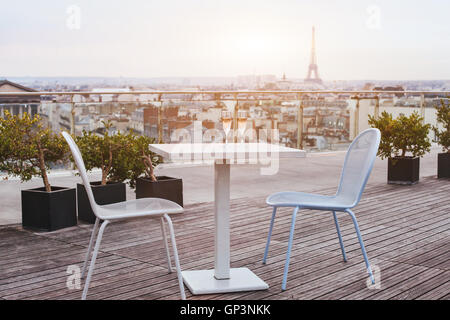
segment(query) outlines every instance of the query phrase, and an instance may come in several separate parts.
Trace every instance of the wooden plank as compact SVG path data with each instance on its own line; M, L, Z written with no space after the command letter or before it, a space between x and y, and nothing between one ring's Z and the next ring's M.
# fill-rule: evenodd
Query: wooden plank
M444 293L441 288L440 290L435 290L441 286L441 284L449 283L448 289L447 293L450 292L450 272L442 272L436 276L413 287L408 290L402 292L396 296L395 296L390 299L401 300L409 300L433 296L435 300L443 296Z
M40 298L44 297L48 294L54 296L58 290L62 290L65 292L70 292L66 286L67 278L66 269L61 272L53 274L53 277L47 277L38 279L42 281L34 281L30 283L12 288L10 288L4 292L3 297L7 299L22 299L26 298L28 299L39 294ZM103 261L103 259L99 259L98 270L95 271L95 276L106 277L111 277L115 270L119 270L120 271L128 267L134 267L139 264L138 262L129 260L127 261L123 259L120 261L116 261L112 264L111 261Z

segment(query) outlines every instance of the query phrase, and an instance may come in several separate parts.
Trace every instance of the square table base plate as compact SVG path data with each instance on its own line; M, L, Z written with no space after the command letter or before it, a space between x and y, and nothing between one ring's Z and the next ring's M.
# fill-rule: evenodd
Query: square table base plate
M269 288L268 284L267 284L247 268L232 268L230 271L230 279L222 280L217 280L214 276L214 270L205 270L183 271L182 275L185 283L193 295L207 294L222 293L239 292L243 291L264 290Z

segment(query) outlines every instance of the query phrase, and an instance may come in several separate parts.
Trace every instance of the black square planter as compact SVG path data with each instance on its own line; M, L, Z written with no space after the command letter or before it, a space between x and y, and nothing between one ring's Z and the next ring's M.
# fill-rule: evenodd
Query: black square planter
M145 178L138 178L136 181L136 199L145 198L160 198L172 201L183 207L183 188L182 179L175 178L164 176L157 177L158 181L154 182L149 179Z
M419 157L397 157L393 158L388 158L388 184L402 184L411 185L416 183L419 181L420 159Z
M51 192L46 192L45 187L27 190L22 190L21 194L22 210L22 228L40 231L53 231L77 225L76 212L76 192L74 188L70 189L61 187L55 187L51 186Z
M100 205L104 205L116 203L126 201L126 187L124 183L108 183L105 185L101 185L101 182L92 182L91 187L96 203ZM77 195L78 215L78 219L88 223L95 223L96 217L92 210L85 188L83 184L77 184Z
M450 178L450 153L439 153L438 156L438 178Z

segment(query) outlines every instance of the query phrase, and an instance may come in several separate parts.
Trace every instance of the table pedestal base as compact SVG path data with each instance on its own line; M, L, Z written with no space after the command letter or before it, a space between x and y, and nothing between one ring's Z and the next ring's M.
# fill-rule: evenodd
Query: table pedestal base
M246 268L232 268L230 271L230 279L222 280L217 280L214 276L214 270L206 270L184 271L182 273L185 284L194 295L206 294L223 293L247 291L260 290L264 290L269 288L268 284L267 284L253 273L253 272Z

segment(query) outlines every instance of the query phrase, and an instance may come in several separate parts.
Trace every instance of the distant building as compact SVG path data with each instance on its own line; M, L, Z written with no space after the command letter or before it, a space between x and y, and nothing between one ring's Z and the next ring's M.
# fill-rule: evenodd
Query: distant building
M277 81L277 87L281 90L290 90L293 86L293 85L292 81L288 80L285 73L283 76L281 80Z
M408 116L415 112L421 113L420 104L420 96L410 97L393 98L392 97L385 99L380 98L379 105L379 114L385 111L391 114L395 118L402 114ZM370 127L368 123L368 116L375 114L376 101L373 99L362 99L360 103L358 119L358 131L359 133ZM433 99L427 99L425 106L423 115L425 119L425 123L432 125L436 125L436 113L435 106L440 104L441 98L437 98ZM354 120L355 114L354 112L350 112L350 132L354 133ZM434 133L431 129L428 135L431 140L435 139Z
M373 91L405 91L404 87L400 86L387 86L385 87L375 87L374 86ZM398 93L394 95L397 97L401 97L406 95L399 93Z
M372 83L368 82L367 84L366 82L362 88L362 90L367 91L374 90L372 89L376 86Z
M15 115L19 115L27 112L33 116L37 114L41 99L39 95L31 95L23 96L11 94L6 96L0 96L0 117L3 117L6 110ZM35 92L35 90L7 80L0 80L0 92Z
M128 101L130 95L125 94L131 92L132 91L128 88L93 88L92 91L93 94L92 97L96 97L100 99L101 102L119 102L119 100L122 100L121 96L124 96L126 101ZM96 95L95 93L101 93L99 92L106 93L110 92L112 93L123 92L124 94L100 94Z
M136 133L140 135L145 135L150 136L149 126L151 126L152 122L155 124L157 123L157 109L154 107L142 107L131 113L131 117L129 125L129 129L132 129ZM146 126L148 129L147 131L145 130Z
M267 75L241 75L237 77L237 83L238 87L246 88L248 89L263 88L266 84L271 83L275 83L277 79L275 75L269 74L265 74Z

